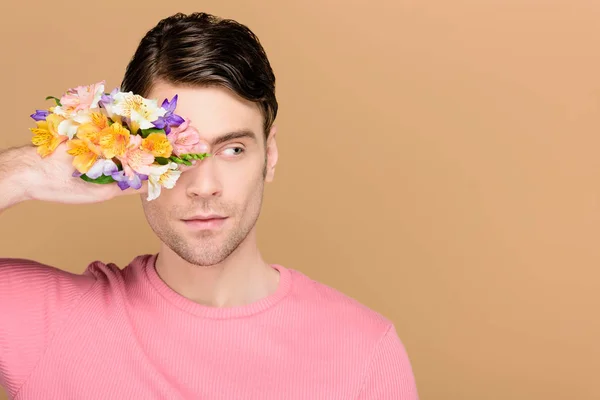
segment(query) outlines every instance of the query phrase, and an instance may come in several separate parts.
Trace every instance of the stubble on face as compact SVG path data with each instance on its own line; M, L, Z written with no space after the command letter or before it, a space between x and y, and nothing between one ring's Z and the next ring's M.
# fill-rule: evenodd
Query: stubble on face
M209 267L221 263L226 259L243 243L257 223L262 205L264 189L265 166L262 170L262 177L252 185L253 189L245 204L238 204L226 203L219 200L196 199L185 205L176 205L167 210L161 206L158 199L149 202L142 198L144 212L151 228L159 239L177 255L190 264L202 267ZM181 219L190 217L199 212L206 213L214 213L228 216L223 230L216 231L208 230L192 232L186 231L185 223Z

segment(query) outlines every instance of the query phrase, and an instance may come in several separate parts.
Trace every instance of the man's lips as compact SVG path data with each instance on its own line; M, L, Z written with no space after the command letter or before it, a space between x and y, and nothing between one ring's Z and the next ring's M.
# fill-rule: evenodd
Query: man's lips
M185 221L202 220L221 219L225 218L227 217L217 214L199 214L188 218L184 218Z
M198 215L188 218L183 219L184 223L189 227L195 229L215 229L221 227L228 218L223 216L214 214L209 214L207 215Z

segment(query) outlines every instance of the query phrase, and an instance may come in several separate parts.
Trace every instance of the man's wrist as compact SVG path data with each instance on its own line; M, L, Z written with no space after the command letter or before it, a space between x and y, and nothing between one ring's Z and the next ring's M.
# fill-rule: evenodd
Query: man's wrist
M0 152L0 181L2 184L4 194L3 202L7 206L11 206L34 198L33 188L36 186L35 175L38 160L35 147L31 146L22 146L24 147L13 148Z

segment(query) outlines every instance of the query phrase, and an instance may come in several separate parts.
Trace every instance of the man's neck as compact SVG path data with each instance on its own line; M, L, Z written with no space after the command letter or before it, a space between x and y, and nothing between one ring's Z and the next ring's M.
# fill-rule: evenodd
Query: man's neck
M161 244L161 249L155 265L157 273L166 284L177 293L193 301L203 305L215 307L232 307L251 303L268 296L276 291L279 283L279 272L266 263L263 259L258 249L252 232L241 245L229 257L219 264L208 267L204 267L191 264L184 260L165 245Z

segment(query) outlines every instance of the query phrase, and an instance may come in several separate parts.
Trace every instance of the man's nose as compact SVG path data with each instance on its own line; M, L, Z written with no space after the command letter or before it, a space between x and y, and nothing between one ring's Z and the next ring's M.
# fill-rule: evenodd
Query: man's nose
M215 160L212 156L210 156L202 160L196 161L196 165L185 173L189 174L191 178L188 183L186 190L187 195L191 197L201 197L206 198L220 196L222 191L220 180L218 176Z

